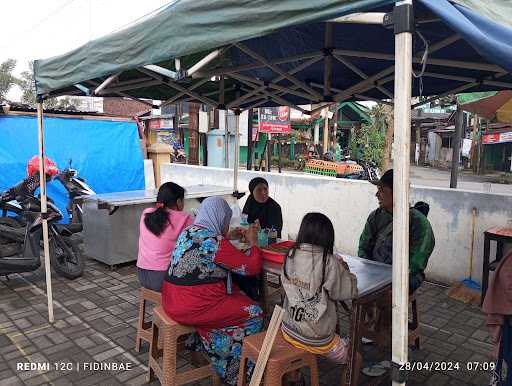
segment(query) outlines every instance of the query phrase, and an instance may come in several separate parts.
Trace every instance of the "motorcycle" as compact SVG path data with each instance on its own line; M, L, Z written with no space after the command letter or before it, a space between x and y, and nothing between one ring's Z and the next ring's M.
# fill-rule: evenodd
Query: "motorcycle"
M69 200L66 209L71 222L65 226L73 233L77 233L83 231L83 196L91 195L95 194L91 187L87 184L83 178L78 177L78 173L76 169L71 168L71 159L69 162L69 167L61 172L56 177L67 190Z
M307 154L301 155L298 159L294 170L303 171L307 162L311 159L316 159L320 158L318 153L314 147L310 147Z
M181 145L174 145L173 147L172 162L177 163L185 163L186 161L186 156L185 151Z
M355 173L347 174L338 178L354 179L359 180L366 180L371 181L380 179L380 173L379 169L375 163L370 161L371 162L357 162L362 168L362 170Z
M41 258L42 230L41 203L39 198L29 195L16 198L16 201L0 202L0 209L5 213L9 212L15 214L15 217L0 216L0 275L5 275L35 271L41 266ZM47 202L47 213L48 233L51 264L58 275L71 279L82 276L84 268L84 259L79 249L77 241L72 238L72 232L63 225L57 224L63 217L61 211L51 202Z

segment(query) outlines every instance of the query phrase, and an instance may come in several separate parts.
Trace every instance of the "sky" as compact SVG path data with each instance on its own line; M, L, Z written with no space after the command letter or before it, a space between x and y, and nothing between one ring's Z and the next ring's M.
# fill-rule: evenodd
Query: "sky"
M170 0L2 0L2 21L0 25L0 63L9 58L17 59L16 76L28 68L28 61L36 59L43 59L62 54L97 38L127 26L171 2ZM10 100L19 101L21 91L17 87L12 89L8 96Z

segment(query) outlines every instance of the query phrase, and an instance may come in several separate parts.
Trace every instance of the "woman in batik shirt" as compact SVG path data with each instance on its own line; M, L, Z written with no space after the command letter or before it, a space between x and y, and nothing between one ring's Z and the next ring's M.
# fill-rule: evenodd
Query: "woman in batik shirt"
M232 213L226 201L219 197L211 197L203 201L193 225L185 229L178 238L172 257L167 276L162 287L162 300L163 308L170 317L180 324L195 326L203 348L209 357L216 372L227 384L234 385L237 381L243 337L262 331L262 309L241 291L231 280L231 272L248 276L257 274L261 271L262 257L257 245L256 229L252 226L246 233L246 238L251 246L250 250L246 255L234 247L228 239L235 234L228 232Z

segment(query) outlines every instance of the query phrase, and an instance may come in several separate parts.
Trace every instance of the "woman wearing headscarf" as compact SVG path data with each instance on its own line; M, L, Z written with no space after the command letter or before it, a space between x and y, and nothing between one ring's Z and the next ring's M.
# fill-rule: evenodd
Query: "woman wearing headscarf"
M276 230L280 239L283 224L281 208L279 204L268 195L268 182L263 178L257 177L250 180L249 187L250 194L245 204L242 212L248 215L248 222L252 223L258 220L261 228L273 228Z
M199 336L202 349L207 353L216 372L226 383L232 385L236 384L238 375L242 341L245 336L260 332L262 328L262 309L254 302L239 290L238 286L231 281L231 273L246 275L254 275L260 273L262 262L262 255L257 245L256 226L251 226L246 232L246 238L251 247L248 256L233 246L228 239L228 231L232 212L225 200L219 197L208 197L201 205L194 224L184 230L178 238L162 289L162 304L165 311L170 317L179 323L194 326Z

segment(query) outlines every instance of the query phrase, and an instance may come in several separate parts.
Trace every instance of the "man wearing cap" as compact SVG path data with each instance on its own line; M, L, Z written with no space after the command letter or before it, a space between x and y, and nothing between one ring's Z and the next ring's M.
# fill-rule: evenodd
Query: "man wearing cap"
M380 206L370 214L359 240L358 256L364 258L392 265L392 251L393 241L392 237L393 225L393 170L391 169L384 173L380 180L370 181L378 187L376 195ZM426 216L415 208L410 208L410 214L409 235L410 239L409 250L410 292L415 291L425 279L424 271L427 265L428 260L435 246L435 240L431 225Z

